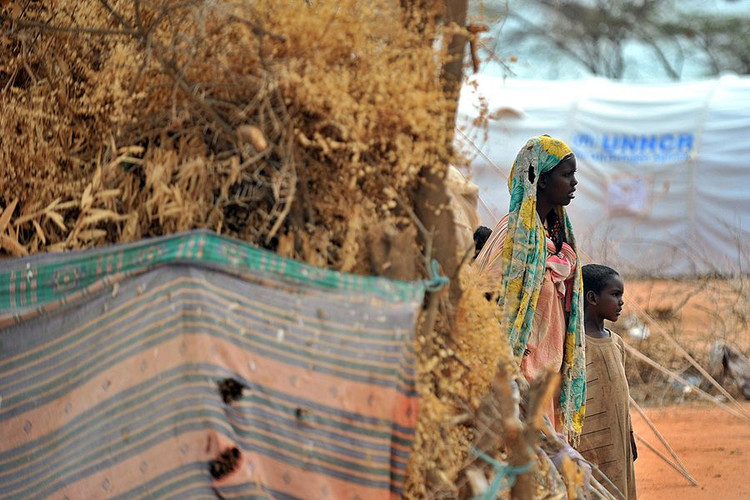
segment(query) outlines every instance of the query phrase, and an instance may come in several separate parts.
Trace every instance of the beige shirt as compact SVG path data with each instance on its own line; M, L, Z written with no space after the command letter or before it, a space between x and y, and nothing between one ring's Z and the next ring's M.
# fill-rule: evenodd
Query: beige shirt
M624 367L624 348L622 338L610 331L611 336L607 338L586 337L586 349L587 393L586 412L580 441L579 450L586 459L595 464L617 487L627 500L636 498L636 489L630 435L632 427L629 411L629 390ZM603 482L611 493L612 487Z

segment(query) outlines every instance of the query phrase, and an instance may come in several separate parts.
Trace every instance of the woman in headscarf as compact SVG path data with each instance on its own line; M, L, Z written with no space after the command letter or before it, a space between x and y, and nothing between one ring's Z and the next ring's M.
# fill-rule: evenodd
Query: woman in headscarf
M555 369L562 373L559 399L549 401L547 412L558 431L564 432L572 442L576 442L581 430L586 401L583 315L581 273L578 265L572 228L564 207L574 199L576 162L573 152L563 141L546 136L530 138L515 159L508 182L511 196L509 214L499 222L476 260L480 272L488 277L496 290L501 311L501 328L507 335L514 353L521 361L521 370L529 382L546 370Z

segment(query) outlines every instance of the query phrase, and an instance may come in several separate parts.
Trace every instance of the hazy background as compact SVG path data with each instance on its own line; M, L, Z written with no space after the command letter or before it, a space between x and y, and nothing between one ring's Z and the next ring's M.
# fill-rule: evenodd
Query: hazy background
M651 82L702 79L727 73L750 74L750 0L644 0L638 1L576 0L492 0L480 2L470 2L470 16L473 20L487 25L491 31L481 41L482 56L485 61L479 73L527 79L574 79L597 76L633 82Z

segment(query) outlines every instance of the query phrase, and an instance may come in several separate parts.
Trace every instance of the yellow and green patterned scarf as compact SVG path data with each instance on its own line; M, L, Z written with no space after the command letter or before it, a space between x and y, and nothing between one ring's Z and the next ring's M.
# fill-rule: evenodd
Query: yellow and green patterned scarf
M508 224L502 251L502 279L499 301L502 313L501 326L508 336L515 355L519 357L523 355L531 331L533 319L541 286L544 278L547 249L543 224L536 211L537 182L541 174L551 171L565 157L573 153L563 141L546 136L531 138L516 156L508 182L511 195ZM577 265L572 286L572 297L565 337L560 406L566 432L573 440L577 440L582 428L586 397L585 352L583 318L583 295L580 265ZM575 249L572 226L564 208L560 206L555 209L564 229L565 241Z

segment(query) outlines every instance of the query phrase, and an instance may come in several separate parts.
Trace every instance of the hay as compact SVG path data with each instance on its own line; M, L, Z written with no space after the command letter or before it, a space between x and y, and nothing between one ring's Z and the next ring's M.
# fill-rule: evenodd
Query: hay
M455 497L460 492L456 482L463 469L474 460L469 451L474 439L474 426L482 397L488 392L498 366L514 366L507 341L502 343L495 315L497 308L494 303L486 300L480 278L472 269L466 269L462 276L464 292L456 309L455 322L451 330L443 315L434 330L418 338L418 388L420 396L420 411L414 450L410 461L407 488L408 495L414 498L427 498L441 496Z
M388 1L292 3L265 1L210 2L64 1L11 4L2 9L4 63L0 68L0 103L2 107L0 159L9 169L0 182L0 204L11 217L2 240L2 252L8 255L90 247L201 227L208 228L275 250L284 238L283 254L343 271L370 272L362 247L368 226L385 219L400 229L414 224L398 205L400 199L410 206L421 168L445 163L447 135L443 120L447 104L439 83L439 62L425 38L402 24L399 5ZM358 207L355 221L351 207Z

